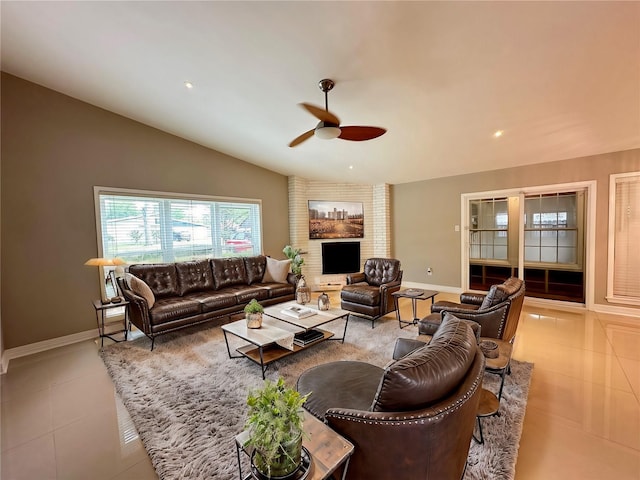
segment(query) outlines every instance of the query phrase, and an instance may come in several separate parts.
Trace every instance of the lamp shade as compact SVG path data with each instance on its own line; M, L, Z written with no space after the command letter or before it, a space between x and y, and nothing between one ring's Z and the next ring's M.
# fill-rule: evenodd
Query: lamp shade
M108 259L106 258L91 258L85 262L84 265L91 266L118 266L125 265L126 262L119 258Z

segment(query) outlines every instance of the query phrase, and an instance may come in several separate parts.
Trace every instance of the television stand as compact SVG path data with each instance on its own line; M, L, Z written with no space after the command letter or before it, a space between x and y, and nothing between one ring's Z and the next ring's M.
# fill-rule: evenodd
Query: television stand
M332 291L341 290L346 283L346 275L323 275L323 276L315 278L315 285L314 289L317 291Z

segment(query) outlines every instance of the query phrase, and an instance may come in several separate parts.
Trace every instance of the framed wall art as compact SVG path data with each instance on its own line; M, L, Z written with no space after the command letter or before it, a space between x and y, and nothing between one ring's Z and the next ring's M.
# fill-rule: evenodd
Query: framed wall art
M308 200L309 218L309 239L316 239L364 238L364 219L363 202L326 201Z

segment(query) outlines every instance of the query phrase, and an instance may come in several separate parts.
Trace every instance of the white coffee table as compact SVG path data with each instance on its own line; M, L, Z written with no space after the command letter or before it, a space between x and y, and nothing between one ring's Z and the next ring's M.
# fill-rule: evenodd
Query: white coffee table
M281 312L282 310L298 303L291 301L264 308L262 328L252 329L247 328L245 318L222 326L229 358L248 358L261 366L263 380L268 366L275 361L287 356L298 352L329 339L344 342L348 324L349 312L341 309L335 308L325 311L319 311L316 306L306 305L304 306L314 311L314 315L300 319L293 318ZM304 346L300 346L293 343L293 338L296 333L301 333L312 329L318 330L323 333L323 338ZM342 338L334 338L334 333L317 327L342 318L346 319ZM241 355L232 355L227 334L231 334L249 343L235 349Z

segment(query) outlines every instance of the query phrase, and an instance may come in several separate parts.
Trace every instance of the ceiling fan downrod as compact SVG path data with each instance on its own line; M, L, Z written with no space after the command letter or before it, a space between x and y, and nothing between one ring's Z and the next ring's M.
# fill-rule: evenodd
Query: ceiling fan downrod
M333 88L335 84L333 80L329 79L322 79L319 83L318 85L320 89L324 92L325 98L325 110L328 111L328 92Z

